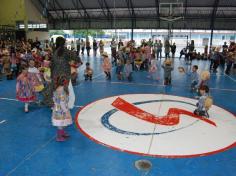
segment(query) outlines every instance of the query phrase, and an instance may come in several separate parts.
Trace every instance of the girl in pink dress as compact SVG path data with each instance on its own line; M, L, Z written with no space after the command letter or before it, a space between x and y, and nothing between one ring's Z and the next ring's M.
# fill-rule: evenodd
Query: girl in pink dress
M29 103L34 101L36 100L36 96L34 92L34 90L31 84L30 83L28 75L28 69L27 67L23 67L22 69L22 73L18 76L16 86L16 98L20 101L25 103L25 112L27 112L29 111L28 108Z

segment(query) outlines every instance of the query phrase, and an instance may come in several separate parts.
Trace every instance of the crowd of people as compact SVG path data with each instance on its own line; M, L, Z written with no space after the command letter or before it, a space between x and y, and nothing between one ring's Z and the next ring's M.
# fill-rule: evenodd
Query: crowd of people
M102 40L98 42L94 39L91 47L88 38L84 41L80 39L76 41L76 45L69 50L65 46L66 41L63 37L58 37L55 42L46 40L43 44L37 38L34 40L0 41L0 80L4 79L5 76L7 80L17 79L16 84L16 96L18 100L24 103L24 111L29 113L29 104L35 102L40 105L46 105L52 108L52 124L58 128L57 135L57 141L65 141L69 136L65 131L64 128L72 123L72 119L70 113L70 108L73 108L73 85L77 85L78 73L78 68L83 64L82 59L84 56L84 50L87 49L87 56L90 57L90 50L92 49L95 57L98 49L103 61L101 66L107 80L112 80L112 67L115 67L115 72L118 80L124 80L133 81L133 72L146 71L148 78L158 81L160 78L157 71L158 67L158 60L162 60L162 51L164 48L165 58L160 67L164 70L164 85L172 85L172 72L174 68L174 62L176 50L176 45L166 40L163 45L162 40L142 40L138 47L133 39L125 43L121 40L118 42L113 38L110 44L111 52L111 58L104 49L105 44ZM186 73L184 67L179 67L179 72L190 75L191 83L189 86L191 90L196 96L200 96L197 108L194 112L197 115L209 117L207 112L212 102L210 95L209 85L210 73L209 71L203 71L199 74L197 65L192 65L192 73ZM216 73L219 65L223 67L226 65L225 74L230 74L232 67L236 69L236 45L232 41L229 46L225 43L222 47L213 47L207 57L211 63L209 69ZM192 64L192 60L197 58L193 40L189 45L181 51L179 59L184 55L187 64ZM85 81L92 81L94 72L89 62L86 62L83 76Z

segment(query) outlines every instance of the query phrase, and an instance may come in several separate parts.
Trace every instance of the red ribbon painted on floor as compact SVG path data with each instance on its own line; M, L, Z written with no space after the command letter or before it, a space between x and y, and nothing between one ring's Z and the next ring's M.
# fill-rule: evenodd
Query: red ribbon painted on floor
M193 113L182 109L176 108L170 108L168 111L167 115L163 116L160 116L160 117L147 112L141 109L130 103L119 97L112 103L112 107L113 106L119 110L124 112L132 116L137 118L151 123L169 126L171 126L179 124L180 120L180 116L181 114L190 116L191 117L195 118L212 125L215 126L217 125L212 121L206 118L196 115Z

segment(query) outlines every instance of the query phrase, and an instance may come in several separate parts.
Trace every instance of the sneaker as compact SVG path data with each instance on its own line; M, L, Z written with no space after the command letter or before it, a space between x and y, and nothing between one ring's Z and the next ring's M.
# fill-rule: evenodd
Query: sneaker
M56 141L59 142L64 142L66 139L62 136L57 136Z

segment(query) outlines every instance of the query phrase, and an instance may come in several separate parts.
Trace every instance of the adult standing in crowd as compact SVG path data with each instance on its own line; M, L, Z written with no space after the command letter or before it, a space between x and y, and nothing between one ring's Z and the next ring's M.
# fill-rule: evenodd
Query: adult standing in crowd
M33 43L32 48L36 48L39 49L41 44L39 40L38 41L38 37L36 37L34 42Z
M222 51L228 50L228 47L227 42L224 42L224 45L222 47Z
M67 83L67 87L69 87L69 85L71 78L71 69L70 64L69 64L71 60L77 60L76 54L66 49L65 44L65 39L62 37L58 37L56 40L56 47L52 57L51 68L51 83L44 89L42 93L44 97L43 102L42 102L44 105L51 106L53 105L53 98L52 100L53 94L53 87L55 86L55 82L59 76L63 76L65 79Z
M169 58L170 57L169 52L170 54L170 45L169 40L166 40L165 43L164 48L165 46L165 59Z
M111 42L110 48L111 46L111 52L113 63L116 63L116 54L117 44L114 38L113 38Z
M172 46L171 44L171 51L173 60L175 57L176 48L176 44L174 42Z
M91 48L89 38L86 38L86 45L87 55L89 58L90 54L90 50Z
M97 42L94 38L93 43L93 51L95 58L97 54L98 44Z
M118 45L118 50L120 50L120 48L124 46L124 44L120 38Z
M80 55L80 49L81 43L80 39L81 41L80 37L76 42L77 54L78 55Z
M188 59L189 57L189 64L192 64L193 56L194 48L195 50L194 40L191 40L191 42L188 48L189 48Z
M159 57L160 55L160 61L162 57L162 49L163 45L160 39L159 41L156 45L158 46L156 46L157 50L157 60Z
M85 45L86 45L84 40L82 38L81 43L81 54L84 55Z

